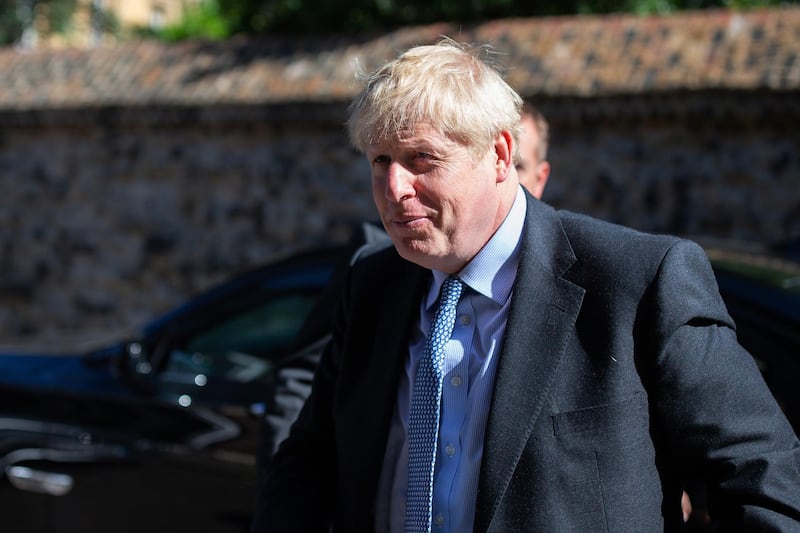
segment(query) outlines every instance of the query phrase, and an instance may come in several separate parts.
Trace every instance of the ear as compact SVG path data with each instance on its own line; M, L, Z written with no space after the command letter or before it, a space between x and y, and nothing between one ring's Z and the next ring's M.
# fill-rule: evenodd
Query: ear
M508 131L501 131L495 139L494 145L496 180L498 184L508 179L509 172L513 165L514 141L512 134Z

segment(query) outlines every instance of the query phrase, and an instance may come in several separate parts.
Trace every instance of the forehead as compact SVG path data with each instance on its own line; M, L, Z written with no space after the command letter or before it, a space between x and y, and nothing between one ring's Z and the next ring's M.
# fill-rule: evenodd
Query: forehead
M534 137L538 136L538 133L535 121L530 115L526 115L522 117L520 124L522 136L530 136Z
M377 141L368 145L368 150L373 151L400 149L424 148L428 151L445 151L460 147L462 146L429 125L425 124L421 124L415 127L407 129L402 129L395 134L383 139Z

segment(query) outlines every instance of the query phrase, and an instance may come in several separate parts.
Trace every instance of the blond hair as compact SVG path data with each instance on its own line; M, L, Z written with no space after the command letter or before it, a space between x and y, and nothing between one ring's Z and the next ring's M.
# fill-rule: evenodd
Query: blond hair
M473 47L446 38L434 45L419 46L410 49L369 76L363 89L351 104L349 111L348 130L353 146L364 153L369 146L395 138L403 131L411 131L424 124L477 153L490 146L501 131L512 132L515 148L518 140L522 98L503 79L499 72L488 60L489 51L487 46Z

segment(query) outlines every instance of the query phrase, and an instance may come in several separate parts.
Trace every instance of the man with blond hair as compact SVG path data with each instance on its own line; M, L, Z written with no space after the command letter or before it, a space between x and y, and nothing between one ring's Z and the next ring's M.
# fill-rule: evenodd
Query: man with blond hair
M650 235L549 207L521 188L514 162L518 152L521 98L486 61L485 51L446 40L436 45L412 48L376 71L351 106L348 126L352 143L367 156L371 168L373 199L392 244L362 248L347 273L331 339L315 374L311 396L276 454L260 491L253 532L426 532L681 531L680 493L687 478L704 480L711 516L723 531L798 531L800 522L800 444L747 352L737 344L734 326L720 298L708 260L698 245L678 238Z

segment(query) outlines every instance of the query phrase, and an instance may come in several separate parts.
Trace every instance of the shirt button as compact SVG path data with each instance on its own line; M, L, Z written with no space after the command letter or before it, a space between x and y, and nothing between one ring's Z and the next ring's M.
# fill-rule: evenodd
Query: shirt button
M454 387L459 387L462 383L462 378L459 376L453 376L451 379L451 385Z
M444 525L445 520L442 514L437 514L435 518L435 522L437 526L441 526Z
M446 454L451 457L456 453L456 449L455 448L452 444L448 444L445 449Z
M466 326L470 324L471 322L471 317L468 315L462 315L459 320L461 325Z

